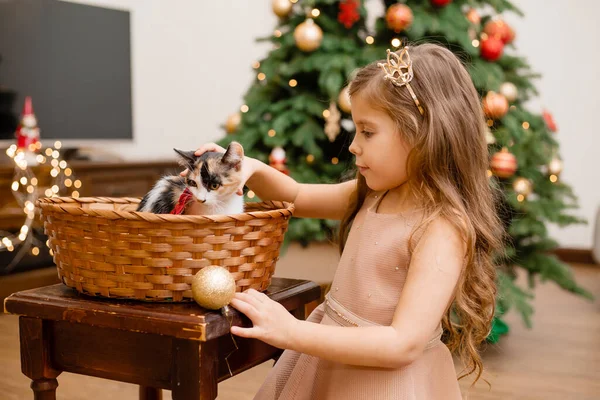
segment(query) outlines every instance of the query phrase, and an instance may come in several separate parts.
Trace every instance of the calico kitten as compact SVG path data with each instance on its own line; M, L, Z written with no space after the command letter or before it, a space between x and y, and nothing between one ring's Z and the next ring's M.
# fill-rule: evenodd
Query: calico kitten
M181 195L187 187L192 194L193 198L186 210L186 214L204 215L227 214L236 214L244 212L243 196L235 194L242 182L242 161L244 157L243 147L238 142L231 142L225 153L207 152L200 156L195 156L193 151L183 151L174 149L179 156L178 162L189 171L187 177L175 176L166 176L159 180L155 185L144 197L139 204L137 211L150 212L158 214L168 214L174 209Z

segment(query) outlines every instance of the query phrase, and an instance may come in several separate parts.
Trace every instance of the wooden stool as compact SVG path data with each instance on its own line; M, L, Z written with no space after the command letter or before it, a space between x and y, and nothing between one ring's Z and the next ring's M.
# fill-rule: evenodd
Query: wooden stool
M5 312L20 315L19 323L22 372L31 379L34 399L47 400L56 399L57 376L63 371L131 383L140 385L140 399L162 399L161 389L171 389L173 400L192 399L211 400L217 398L217 383L270 359L278 357L282 351L257 340L234 337L239 349L236 351L230 332L230 321L218 312L205 310L194 303L150 303L125 300L115 300L85 296L61 284L14 293L5 300ZM304 319L307 313L314 308L320 297L320 287L311 281L274 278L266 294L281 304L298 318ZM250 327L251 321L232 308L233 325ZM228 356L231 373L224 358Z

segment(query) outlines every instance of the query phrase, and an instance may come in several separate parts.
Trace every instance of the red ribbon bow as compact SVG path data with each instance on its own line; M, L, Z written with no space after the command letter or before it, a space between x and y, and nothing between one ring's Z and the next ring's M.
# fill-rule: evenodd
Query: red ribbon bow
M193 195L187 186L185 189L180 196L180 197L175 207L170 213L171 214L180 215L184 213L186 208L187 207L189 203L193 201Z

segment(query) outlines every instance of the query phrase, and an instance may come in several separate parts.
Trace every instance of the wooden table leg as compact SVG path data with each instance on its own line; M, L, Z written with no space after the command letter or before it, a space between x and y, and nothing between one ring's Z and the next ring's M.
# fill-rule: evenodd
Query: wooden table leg
M173 361L172 368L172 378L171 387L173 400L214 400L217 396L218 368L218 347L217 340L213 340L206 342L202 342L191 340L178 339L174 338L172 356Z
M142 400L161 400L163 399L162 395L162 391L160 388L156 388L145 386L141 386L140 384L139 391L139 399Z
M19 317L21 364L23 374L32 379L31 387L34 393L34 400L56 400L56 389L58 385L56 378L61 372L53 369L50 364L49 347L48 321L36 318L24 317Z

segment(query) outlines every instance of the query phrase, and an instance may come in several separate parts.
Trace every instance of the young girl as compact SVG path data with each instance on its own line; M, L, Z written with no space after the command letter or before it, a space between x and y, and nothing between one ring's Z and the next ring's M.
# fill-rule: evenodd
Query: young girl
M487 176L488 154L485 138L485 123L480 100L467 71L451 50L432 44L424 44L388 54L387 58L362 68L351 83L352 117L356 126L356 133L349 149L354 156L358 172L355 180L333 185L302 184L254 159L245 158L243 168L247 186L261 198L295 202L297 217L341 220L341 259L329 293L324 302L304 321L297 320L280 305L254 290L236 294L231 304L253 321L252 328L232 327L232 334L258 339L285 350L258 393L255 399L380 399L411 400L462 399L450 351L455 351L462 356L468 374L476 372L476 380L481 376L482 364L477 349L490 332L495 302L495 271L490 259L492 252L500 248L502 234ZM199 148L196 154L224 150L213 143Z

